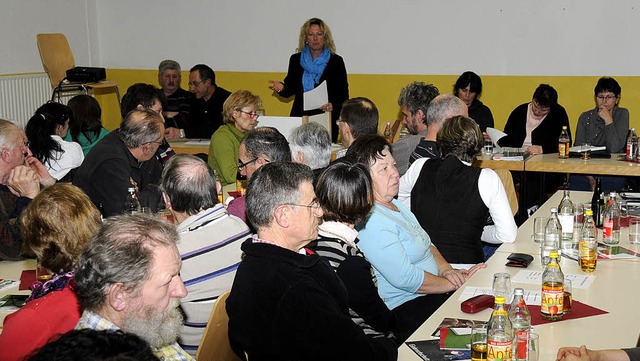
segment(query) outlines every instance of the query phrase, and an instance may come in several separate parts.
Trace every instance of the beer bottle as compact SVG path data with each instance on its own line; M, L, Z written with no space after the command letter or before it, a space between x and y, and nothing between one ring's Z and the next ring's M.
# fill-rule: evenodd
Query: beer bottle
M390 144L392 141L391 137L392 139L391 127L390 122L386 122L386 124L383 135L384 135L385 138Z
M638 140L637 136L635 132L635 128L631 128L628 135L626 145L626 159L629 160L635 160L638 152Z
M511 360L512 356L513 332L512 325L507 312L505 309L505 296L495 296L495 307L488 325L487 338L487 361Z
M596 226L602 226L601 215L601 211L599 202L601 193L602 193L601 178L596 176L596 184L594 192L591 203L593 215L594 222Z
M563 126L562 131L559 137L558 148L558 157L562 159L570 158L569 157L570 140L568 132L567 127L568 126Z
M240 170L237 171L236 180L236 189L238 196L244 196L246 193L247 185L248 181L246 176L241 174Z
M135 192L135 188L133 187L129 187L123 211L123 213L128 214L133 214L138 213L141 211L141 207L139 201Z
M531 326L531 316L524 300L524 290L521 288L515 288L514 293L514 298L509 309L509 318L512 324L512 327L514 331L514 358L512 359L519 361L527 361L528 341Z
M564 275L558 262L558 252L550 252L550 261L543 273L542 277L541 310L541 315L543 319L555 321L561 319L564 312L563 308L564 294Z

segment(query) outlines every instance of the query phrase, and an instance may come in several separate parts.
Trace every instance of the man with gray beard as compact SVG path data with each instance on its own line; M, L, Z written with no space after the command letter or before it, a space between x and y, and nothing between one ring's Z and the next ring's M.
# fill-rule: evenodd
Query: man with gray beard
M77 264L75 275L77 296L84 311L75 329L89 328L99 330L110 329L115 330L120 329L137 335L149 343L155 355L162 360L194 360L176 342L184 318L179 308L179 299L187 295L187 291L180 277L181 261L176 243L179 238L174 226L151 216L138 214L115 216L107 219L99 231L92 239Z

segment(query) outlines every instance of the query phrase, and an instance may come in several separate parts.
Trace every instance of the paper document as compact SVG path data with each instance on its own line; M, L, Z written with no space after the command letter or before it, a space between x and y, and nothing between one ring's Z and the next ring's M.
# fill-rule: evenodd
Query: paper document
M470 286L466 286L463 291L459 298L460 301L464 301L468 299L477 295L486 294L493 294L491 288L485 288ZM527 305L540 305L541 301L541 291L536 291L524 290L524 300Z
M312 90L303 93L303 110L306 111L310 110L319 109L323 105L329 102L328 99L328 94L326 80Z
M514 283L520 283L540 285L542 284L542 270L531 271L527 270L520 270L512 279L512 288ZM596 276L589 276L578 274L565 274L565 277L572 281L573 288L581 289L585 289L590 287L594 280Z
M606 146L589 146L582 145L578 146L570 147L569 151L571 152L575 152L579 153L587 151L596 152L594 151L606 150Z
M209 145L210 143L210 139L192 139L185 142L183 143L186 145Z
M500 150L501 148L497 143L500 139L506 136L507 136L507 134L501 131L491 127L487 127L486 129L486 133L488 134L496 149Z

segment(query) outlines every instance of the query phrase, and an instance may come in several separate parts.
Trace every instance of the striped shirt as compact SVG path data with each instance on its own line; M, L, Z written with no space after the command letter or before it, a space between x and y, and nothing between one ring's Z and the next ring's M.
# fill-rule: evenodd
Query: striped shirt
M220 295L231 288L235 274L241 260L241 244L251 233L246 224L238 218L228 214L222 204L218 204L213 207L191 216L183 221L177 228L180 235L180 240L177 245L182 259L181 277L189 294L181 300L181 305L186 314L185 323L181 331L179 343L190 354L195 355L205 329L215 301Z

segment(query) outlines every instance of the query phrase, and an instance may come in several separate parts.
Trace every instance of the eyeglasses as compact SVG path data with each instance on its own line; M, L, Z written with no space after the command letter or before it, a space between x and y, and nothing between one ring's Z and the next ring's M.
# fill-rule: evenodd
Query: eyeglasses
M618 97L614 95L610 95L604 96L600 95L596 97L596 98L601 101L609 101L617 98Z
M240 109L240 110L237 111L241 111L239 112L243 113L253 118L258 118L259 116L260 115L256 112L247 112Z
M161 142L155 141L151 141L146 144L149 144L154 143L160 145L164 144Z
M252 163L257 161L259 158L260 157L256 157L251 160L244 163L243 163L239 160L237 165L237 169L240 171L241 171L248 165Z
M196 81L192 82L189 82L188 85L190 87L197 87L201 84L205 82L203 81Z
M30 141L26 140L28 141L22 141L24 142L20 145L18 145L24 147L29 148L30 144Z
M283 205L304 207L313 210L311 211L316 211L321 208L320 207L319 201L316 199L314 199L309 205L295 204L290 203L284 204Z

